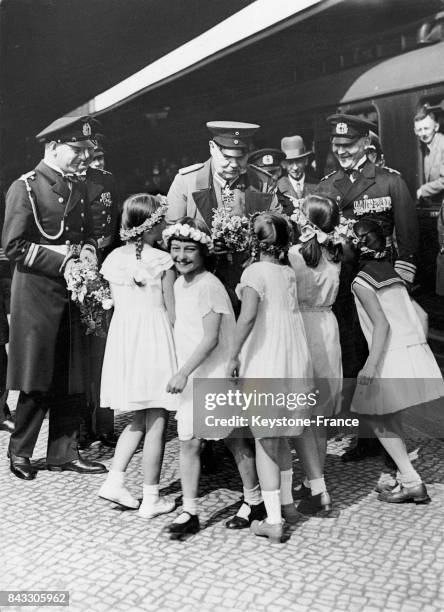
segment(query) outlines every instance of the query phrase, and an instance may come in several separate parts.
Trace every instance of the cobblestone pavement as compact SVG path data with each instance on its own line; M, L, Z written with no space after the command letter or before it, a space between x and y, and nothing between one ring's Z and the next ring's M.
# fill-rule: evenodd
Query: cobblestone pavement
M354 464L343 464L339 458L348 440L330 440L326 473L335 508L330 518L304 517L288 533L288 541L276 546L245 531L231 532L224 527L224 522L233 512L240 497L240 481L221 443L216 444L217 474L202 477L200 518L205 528L186 542L171 542L164 530L175 514L150 520L140 519L135 511L124 511L96 496L104 475L89 476L40 470L35 481L23 482L11 475L6 460L7 434L0 431L1 557L0 588L4 590L70 590L70 611L80 612L157 611L174 612L281 611L316 612L438 611L444 608L442 588L444 561L443 531L444 505L444 444L438 440L422 438L418 467L427 484L433 502L427 506L392 505L379 502L373 489L383 462L377 458ZM171 496L181 503L178 471L178 441L171 421L162 476L162 494ZM128 482L133 494L141 496L140 451L130 466ZM85 455L109 464L113 452L97 445ZM36 449L35 458L44 458L46 421ZM44 610L44 607L9 607L2 610ZM299 481L301 472L295 457L295 483ZM119 430L125 422L120 418L116 424Z

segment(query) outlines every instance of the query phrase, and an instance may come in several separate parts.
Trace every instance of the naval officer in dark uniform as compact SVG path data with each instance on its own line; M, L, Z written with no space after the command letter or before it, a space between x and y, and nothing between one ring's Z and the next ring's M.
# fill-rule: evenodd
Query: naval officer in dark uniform
M5 253L16 265L12 284L10 340L7 387L20 390L16 413L16 428L11 437L9 449L11 472L26 481L35 478L36 473L30 462L45 413L50 410L47 455L47 468L52 471L73 471L81 473L101 473L107 470L102 464L82 460L77 447L81 396L85 391L84 358L83 350L85 334L81 326L78 308L70 300L64 276L65 269L72 265L72 258L96 260L96 248L87 197L85 181L79 181L77 175L85 171L94 149L93 123L89 118L65 117L56 121L36 137L45 144L44 158L34 170L22 176L11 185L6 197L6 213L2 239Z
M326 119L330 123L332 151L340 165L340 169L322 178L317 191L332 198L338 203L341 215L348 219L358 220L367 217L378 221L382 227L395 269L408 286L412 284L415 276L419 234L415 206L407 187L399 173L389 168L377 166L368 159L366 151L370 143L369 130L375 130L375 126L367 121L352 115L336 114ZM344 378L355 378L363 366L368 354L367 344L361 330L351 290L351 283L357 271L353 262L342 262L339 293L334 309L339 322ZM379 452L380 448L376 441L361 437L356 448L346 452L343 456L343 461L354 461ZM396 232L397 250L393 245L393 232Z

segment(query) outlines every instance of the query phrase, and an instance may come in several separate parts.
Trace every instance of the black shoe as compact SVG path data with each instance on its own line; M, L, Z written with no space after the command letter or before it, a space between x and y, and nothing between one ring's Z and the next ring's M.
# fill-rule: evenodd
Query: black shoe
M170 534L171 539L180 539L185 536L192 535L200 531L200 525L199 520L197 515L193 515L186 511L183 511L182 514L184 513L188 515L189 517L187 521L182 523L178 523L174 522L169 525L167 529Z
M328 492L324 492L319 494L303 499L296 508L299 513L304 514L316 514L319 512L324 512L326 513L332 511L332 504L330 496Z
M355 447L351 449L346 451L341 457L342 462L355 462L363 460L370 457L374 457L380 455L382 448L378 440L366 439L358 439L358 443Z
M8 450L8 456L10 460L10 471L17 477L23 480L31 480L35 479L36 475L36 471L32 466L29 458L15 455Z
M70 471L85 474L95 474L104 473L108 471L106 467L102 464L97 462L92 462L84 460L80 458L60 465L47 464L47 469L50 471Z
M382 492L378 495L378 500L390 503L408 503L412 502L416 504L426 504L430 503L431 499L423 482L413 487L405 487L401 486L399 490L395 490Z
M10 433L14 431L15 426L13 421L9 418L8 418L1 422L0 423L0 431L6 431Z
M265 519L267 515L263 501L259 504L255 505L250 505L243 500L241 506L244 505L248 506L250 509L250 513L247 519L239 516L237 514L230 519L225 523L226 528L234 530L249 528L252 522L255 520L261 521Z
M99 441L105 446L112 448L115 448L117 444L118 438L114 432L110 432L110 433L101 434L99 437Z

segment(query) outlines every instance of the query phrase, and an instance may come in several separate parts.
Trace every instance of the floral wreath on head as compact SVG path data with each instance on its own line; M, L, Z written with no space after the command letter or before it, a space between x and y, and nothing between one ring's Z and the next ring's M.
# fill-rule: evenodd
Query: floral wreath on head
M258 211L251 216L250 223L250 238L249 240L251 248L251 258L256 259L260 252L268 254L278 258L279 259L285 256L292 244L293 231L289 222L289 218L284 214L279 215L286 220L289 226L289 240L285 245L279 246L270 243L265 240L260 241L254 230L254 223L258 217L264 214L264 211Z
M298 205L290 218L295 223L300 227L300 234L299 241L303 243L307 242L314 237L320 245L325 245L330 242L336 245L342 243L347 240L351 240L355 242L356 236L352 228L357 221L353 219L348 219L341 215L339 223L332 231L327 233L322 230L309 219Z
M148 231L163 219L167 211L167 207L166 203L162 203L141 225L134 227L126 229L122 227L120 230L120 236L123 241L128 241L136 238L144 233Z
M165 245L167 245L170 239L177 238L200 243L207 247L209 251L213 251L213 241L209 235L202 231L187 224L177 223L168 227L163 231L162 235Z

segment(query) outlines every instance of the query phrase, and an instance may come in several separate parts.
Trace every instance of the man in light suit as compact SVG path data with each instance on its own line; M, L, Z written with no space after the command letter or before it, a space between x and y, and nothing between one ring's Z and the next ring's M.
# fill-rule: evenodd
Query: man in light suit
M444 134L439 132L439 126L434 114L430 109L424 108L414 117L414 127L415 133L420 142L423 153L424 171L424 175L425 183L420 186L417 191L417 199L429 198L433 201L441 203L444 195Z
M285 156L283 164L287 174L278 180L278 194L279 200L283 207L283 211L290 216L293 212L295 207L308 195L315 192L318 182L307 170L309 159L313 151L307 151L302 136L296 135L282 138L281 143L281 148Z

